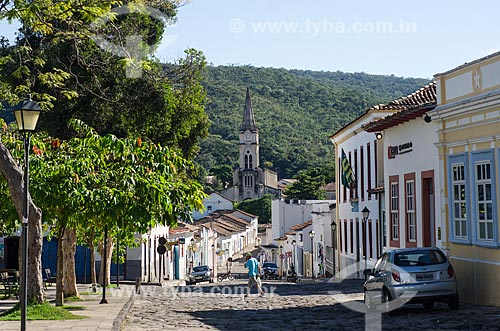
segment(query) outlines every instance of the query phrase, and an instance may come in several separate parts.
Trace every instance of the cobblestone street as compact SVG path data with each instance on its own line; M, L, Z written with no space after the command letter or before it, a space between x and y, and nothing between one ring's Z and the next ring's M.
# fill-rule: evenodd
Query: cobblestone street
M131 331L160 330L338 330L365 330L365 315L347 308L338 302L347 300L362 307L362 281L348 280L338 283L325 282L290 284L279 282L264 282L263 287L268 295L259 298L254 288L250 297L244 298L246 283L243 279L212 284L200 284L196 286L176 287L142 286L143 294L137 296L122 330ZM490 307L462 304L458 311L450 311L445 303L437 303L432 310L426 310L420 305L407 305L389 314L382 314L382 330L500 330L500 307Z

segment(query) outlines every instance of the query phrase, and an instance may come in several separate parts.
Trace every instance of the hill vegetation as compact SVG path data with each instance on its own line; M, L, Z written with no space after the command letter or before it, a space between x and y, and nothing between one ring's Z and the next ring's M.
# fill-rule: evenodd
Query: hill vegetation
M380 103L384 103L411 93L426 84L429 80L357 73L303 71L245 66L213 66L206 69L203 83L206 89L208 100L206 111L211 121L210 136L201 145L202 149L197 161L210 172L215 167L225 164L233 167L238 164L239 151L238 131L241 124L245 100L246 87L250 87L253 107L260 140L261 166L276 170L279 178L291 178L301 170L320 168L331 180L334 172L333 146L327 137L364 112L367 108Z

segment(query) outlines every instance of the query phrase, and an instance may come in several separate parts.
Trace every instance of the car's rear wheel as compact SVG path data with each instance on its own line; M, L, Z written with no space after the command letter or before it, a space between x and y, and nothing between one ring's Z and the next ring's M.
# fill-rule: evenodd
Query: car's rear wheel
M423 303L423 307L428 310L432 309L434 306L434 302L432 301L428 301L430 302L425 302Z
M448 299L448 306L450 310L457 310L459 307L459 296L457 295L454 296Z

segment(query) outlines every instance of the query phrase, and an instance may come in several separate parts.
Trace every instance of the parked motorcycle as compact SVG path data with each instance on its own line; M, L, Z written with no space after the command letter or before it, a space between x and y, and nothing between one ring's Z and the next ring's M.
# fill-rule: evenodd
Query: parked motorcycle
M217 278L218 281L220 282L224 280L225 279L227 279L231 281L234 280L234 276L232 275L230 271L227 272L223 274L219 274Z
M294 269L292 267L289 271L288 269L287 278L287 282L291 282L296 283L298 280L298 276Z

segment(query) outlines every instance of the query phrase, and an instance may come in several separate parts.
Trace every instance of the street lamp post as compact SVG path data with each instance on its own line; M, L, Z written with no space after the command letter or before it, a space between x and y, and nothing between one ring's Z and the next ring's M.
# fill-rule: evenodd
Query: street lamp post
M283 251L283 246L280 245L279 248L279 254L280 264L279 275L281 279L283 272L283 256L282 249Z
M28 252L28 224L29 210L28 205L29 183L29 158L30 134L35 130L39 115L41 110L37 103L29 98L29 99L22 101L14 108L14 112L18 128L19 131L23 133L24 151L24 182L23 209L22 232L22 266L21 289L20 303L21 307L21 329L22 331L26 330L27 294L27 272L28 264L27 260Z
M106 294L107 276L107 255L108 235L108 229L107 225L105 225L104 230L104 255L101 259L101 265L103 272L103 279L102 288L103 290L102 294L102 298L100 302L100 304L107 304L108 302L106 298Z
M367 255L368 248L368 219L370 212L370 210L365 206L363 210L362 211L363 219L365 223L365 253L364 251L365 259L365 271L367 268L368 253ZM365 280L367 276L365 273Z
M309 235L311 242L311 268L312 278L315 278L314 271L314 249L313 240L315 235L315 231L313 230L312 229L309 233Z
M335 277L336 275L336 247L337 243L336 238L336 228L337 226L335 221L332 221L331 225L332 235L332 245L333 257L332 255L333 269L332 276Z
M215 248L215 244L213 244L211 245L212 251L212 267L213 277L217 277L216 262Z
M117 230L117 235L116 242L117 240L116 247L116 285L118 289L120 288L119 277L119 238L119 227ZM161 264L160 266L160 272L161 270ZM160 255L160 259L161 261L161 257Z
M292 241L293 253L292 251L293 255L293 267L296 272L296 263L295 258L296 254L295 249L296 251L296 240L294 240Z
M194 265L194 259L195 245L195 241L193 237L190 241L189 250L190 248L191 255L190 268L189 273L191 273Z

